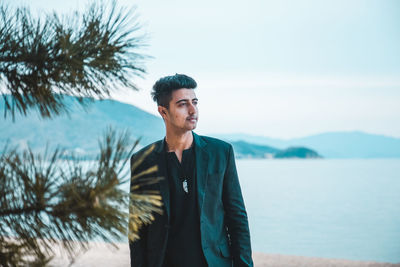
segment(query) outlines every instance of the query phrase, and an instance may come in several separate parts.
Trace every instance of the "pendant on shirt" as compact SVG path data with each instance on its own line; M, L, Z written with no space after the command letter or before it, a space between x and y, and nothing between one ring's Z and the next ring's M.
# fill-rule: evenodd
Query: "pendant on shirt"
M183 184L183 190L186 192L184 193L188 193L188 188L187 179L184 179Z

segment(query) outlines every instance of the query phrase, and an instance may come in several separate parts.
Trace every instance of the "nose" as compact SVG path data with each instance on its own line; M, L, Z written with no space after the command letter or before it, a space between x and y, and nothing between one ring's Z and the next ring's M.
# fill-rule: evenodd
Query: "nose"
M189 105L189 114L192 115L196 113L197 109L197 107L191 103Z

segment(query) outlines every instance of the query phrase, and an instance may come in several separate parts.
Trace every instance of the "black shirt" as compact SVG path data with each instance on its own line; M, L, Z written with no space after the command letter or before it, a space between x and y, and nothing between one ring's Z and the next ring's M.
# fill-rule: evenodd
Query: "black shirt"
M197 201L195 159L194 145L192 147L183 151L181 163L177 158L175 152L166 152L166 156L168 173L168 180L170 192L170 226L168 240L167 251L164 262L164 267L206 267L207 265L204 255L202 251L200 233L200 224Z

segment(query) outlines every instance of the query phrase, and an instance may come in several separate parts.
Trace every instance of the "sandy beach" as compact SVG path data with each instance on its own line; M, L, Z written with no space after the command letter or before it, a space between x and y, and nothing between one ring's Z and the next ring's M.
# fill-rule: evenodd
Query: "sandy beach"
M340 259L334 259L294 256L288 255L268 254L256 252L253 255L254 265L257 267L333 267L357 267L361 266L376 267L400 267L400 263L396 264L360 261L356 261ZM97 243L92 245L91 248L85 253L77 257L71 266L76 267L96 267L100 266L111 267L129 267L129 248L127 244L118 244L118 250L109 245L105 245L104 243ZM65 254L58 253L51 263L51 266L58 267L69 265L69 261Z

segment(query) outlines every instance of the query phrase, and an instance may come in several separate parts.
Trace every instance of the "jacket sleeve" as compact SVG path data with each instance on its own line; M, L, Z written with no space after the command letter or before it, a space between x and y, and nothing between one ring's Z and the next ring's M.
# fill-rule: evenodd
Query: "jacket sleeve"
M224 177L223 192L223 202L225 213L226 224L231 243L231 252L233 260L233 267L246 266L253 266L251 251L250 236L247 216L239 182L236 168L234 155L232 146L230 145L228 155L227 166Z
M142 226L142 227L139 231L139 233L140 239L137 240L133 242L129 241L130 255L131 267L146 267L147 265L146 253L147 226ZM135 156L135 154L131 159L131 168L132 170L132 166ZM131 173L131 177L133 177L135 171L134 169ZM132 186L132 180L131 182L130 189ZM133 212L135 211L131 211L129 212Z
M140 231L140 239L129 243L130 251L130 255L131 267L146 267L147 265L145 251L145 240L146 240L144 236L147 229L144 226Z

